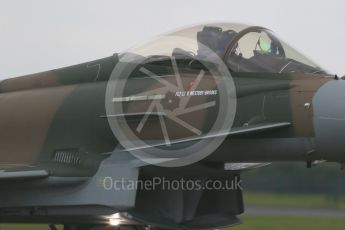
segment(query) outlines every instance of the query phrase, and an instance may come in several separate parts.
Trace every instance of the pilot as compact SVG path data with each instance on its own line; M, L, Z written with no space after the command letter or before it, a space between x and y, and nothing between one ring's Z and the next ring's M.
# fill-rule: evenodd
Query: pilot
M237 34L234 30L230 30L222 31L222 28L218 27L210 26L205 26L201 32L200 30L197 34L198 47L197 56L200 58L209 58L216 54L220 57L224 55L226 47Z

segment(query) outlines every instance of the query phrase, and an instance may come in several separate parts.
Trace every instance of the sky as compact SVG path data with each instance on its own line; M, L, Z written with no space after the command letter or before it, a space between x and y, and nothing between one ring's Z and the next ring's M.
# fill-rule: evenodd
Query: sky
M339 0L259 0L175 0L171 1L157 0L125 0L121 1L113 0L0 0L0 80L7 78L53 69L105 57L125 50L159 35L185 26L213 22L236 22L267 27L274 31L278 36L300 51L330 72L341 76L345 74L345 1Z

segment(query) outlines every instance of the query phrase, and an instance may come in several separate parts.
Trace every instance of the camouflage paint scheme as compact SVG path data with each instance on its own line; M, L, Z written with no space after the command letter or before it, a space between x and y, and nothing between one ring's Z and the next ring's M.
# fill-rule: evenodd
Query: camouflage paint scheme
M105 110L105 94L107 83L113 69L118 61L118 55L113 56L78 65L26 76L4 80L0 84L0 168L9 172L24 171L30 169L42 169L47 171L52 178L81 178L88 180L100 175L102 162L110 159L109 155L119 144L110 129ZM328 160L326 154L318 152L315 143L315 124L313 120L313 98L320 88L327 83L336 81L333 76L326 74L278 73L256 73L232 72L237 94L237 108L233 128L271 123L288 122L290 126L264 131L242 134L227 138L224 142L211 156L196 164L179 168L162 168L154 166L141 167L134 178L150 178L156 175L172 178L214 178L224 180L239 178L240 171L224 171L224 162L252 162ZM51 185L51 181L43 179L38 182L2 181L6 188L0 195L0 216L2 221L13 221L59 223L83 222L86 216L93 215L88 221L92 223L104 216L120 211L131 213L132 219L127 216L127 224L149 224L168 228L205 229L232 225L238 222L236 215L243 212L242 196L241 191L205 192L190 193L183 191L176 192L160 191L139 191L133 194L126 193L133 198L124 198L129 203L120 205L109 201L115 196L123 197L118 194L104 195L105 199L97 203L97 198L91 201L80 198L78 202L64 194L72 194L74 190L86 191L81 180L75 185L56 190L55 196L60 198L49 197L53 190L40 188ZM129 82L130 90L145 92L156 87L155 83L139 76L135 72ZM210 114L205 110L201 114L185 117L196 126L206 130ZM148 63L144 66L156 73L168 75L173 72L171 67L153 63ZM148 104L144 102L133 102L128 105L127 112L142 112L147 110ZM158 120L152 119L149 124L151 131L142 135L154 139L161 135L158 130ZM199 72L181 73L185 88ZM69 208L56 211L57 214L47 214L49 209L53 210L60 204ZM189 133L181 133L177 127L173 138L188 137ZM12 193L22 197L12 203L7 196ZM45 215L34 210L42 206L47 208ZM342 162L344 158L339 155L329 160ZM212 83L206 82L205 89L213 89ZM25 200L25 189L33 196ZM13 210L13 206L18 208L12 215L8 210ZM129 173L120 175L131 178ZM97 196L94 191L89 194ZM138 122L129 120L134 124ZM174 127L173 123L167 125Z
M38 165L43 168L45 164L53 175L65 176L78 175L92 175L98 167L99 162L103 159L100 155L112 151L118 143L110 129L107 120L100 117L106 114L104 107L105 90L107 81L116 62L116 54L115 56L71 67L5 80L0 83L0 105L2 109L0 116L0 127L1 149L0 162L3 167L26 166ZM292 127L272 132L255 134L254 138L297 138L301 137L310 138L315 137L312 119L313 115L312 106L308 109L304 107L304 103L311 103L313 96L324 83L333 80L334 76L279 74L255 73L232 73L236 85L238 101L236 118L233 127L240 127L246 124L254 124L260 122L292 122ZM81 151L83 164L70 166L54 162L53 158L56 150L75 149ZM142 92L148 88L141 88L142 82L149 80L137 78L130 85L136 84ZM130 112L146 111L148 104L144 105L138 111L138 104L133 103L133 109L129 109ZM183 76L186 81L185 86L193 76ZM160 124L153 122L150 126ZM231 157L226 161L232 161ZM79 170L74 170L75 166Z
M60 175L91 175L95 172L99 162L102 158L101 153L112 151L117 143L112 134L106 119L101 119L100 116L105 114L104 103L104 96L107 80L114 66L114 62L111 57L96 61L103 64L100 67L91 63L26 76L2 81L0 87L1 96L0 103L2 110L0 117L1 136L1 165L16 166L30 166L38 164L42 167L48 167L52 174ZM77 149L82 151L82 164L69 166L64 164L60 164L53 161L55 150ZM77 171L77 174L72 171Z

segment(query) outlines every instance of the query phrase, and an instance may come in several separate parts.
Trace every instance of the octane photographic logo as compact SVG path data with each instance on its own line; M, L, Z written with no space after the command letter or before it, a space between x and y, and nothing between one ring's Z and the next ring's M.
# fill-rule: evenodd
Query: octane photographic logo
M236 112L236 97L235 86L231 74L223 61L214 51L190 38L176 35L166 35L146 44L127 51L119 55L119 60L112 73L107 86L105 99L107 118L113 133L124 150L129 152L139 159L147 163L165 167L176 167L188 165L201 160L208 156L218 148L224 140L231 129ZM208 55L200 55L201 52Z

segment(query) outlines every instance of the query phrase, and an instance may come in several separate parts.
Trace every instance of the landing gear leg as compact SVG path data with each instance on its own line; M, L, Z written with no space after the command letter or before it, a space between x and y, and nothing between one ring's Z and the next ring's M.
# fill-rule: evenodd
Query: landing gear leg
M94 228L94 226L90 225L64 225L64 226L63 230L93 230Z
M50 230L57 230L56 226L54 224L50 224L49 226Z

